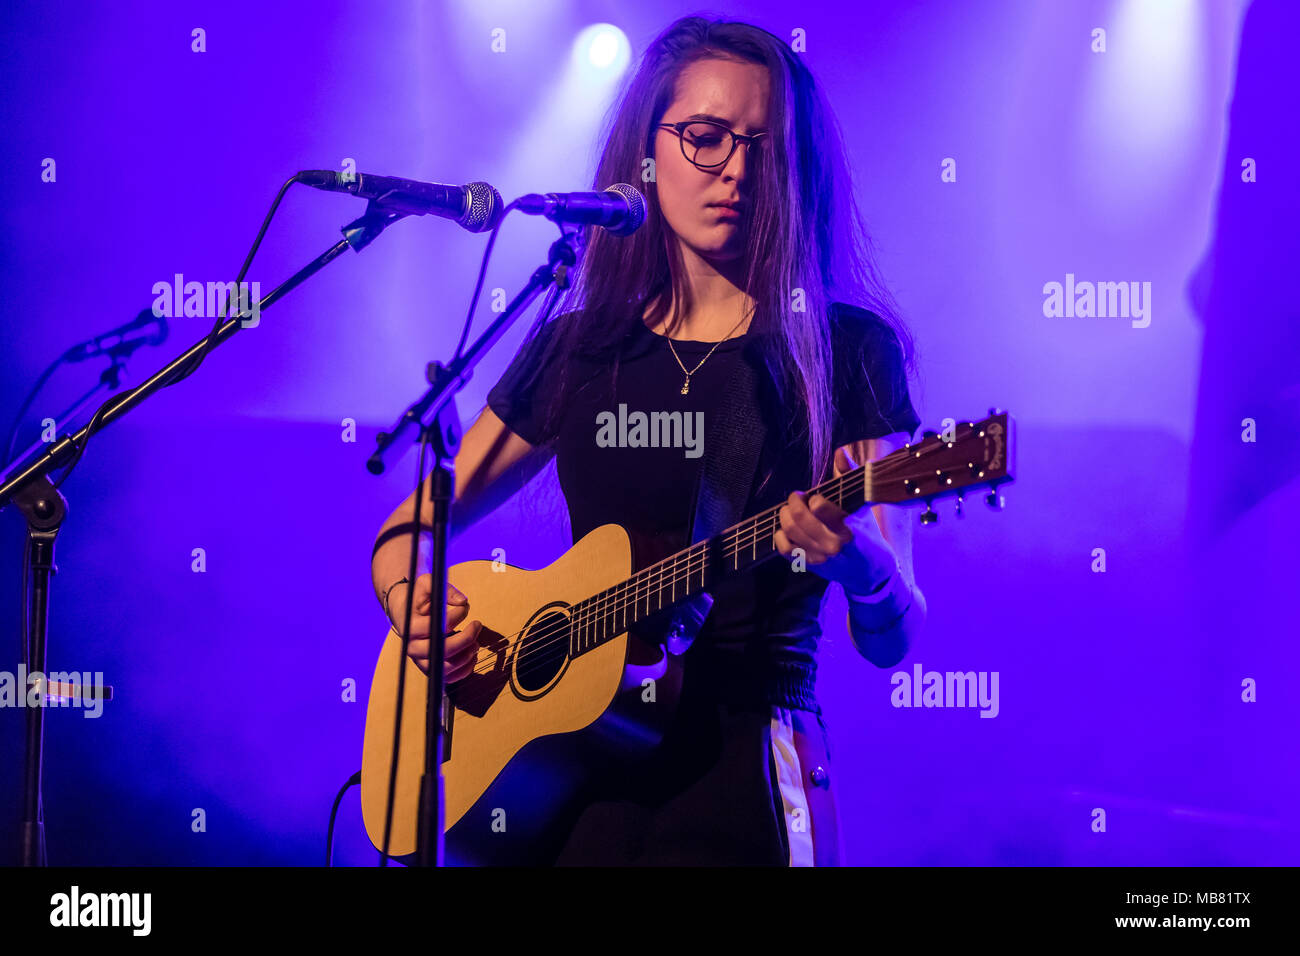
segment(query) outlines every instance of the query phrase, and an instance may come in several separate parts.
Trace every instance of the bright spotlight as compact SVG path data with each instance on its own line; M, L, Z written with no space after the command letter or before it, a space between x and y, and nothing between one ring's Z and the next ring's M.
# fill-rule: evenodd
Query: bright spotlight
M574 47L575 61L585 70L598 75L620 75L630 60L630 45L624 32L616 26L605 22L587 27L577 37Z
M617 57L619 45L619 37L611 31L601 31L592 40L589 46L589 60L593 66L600 68L608 67Z

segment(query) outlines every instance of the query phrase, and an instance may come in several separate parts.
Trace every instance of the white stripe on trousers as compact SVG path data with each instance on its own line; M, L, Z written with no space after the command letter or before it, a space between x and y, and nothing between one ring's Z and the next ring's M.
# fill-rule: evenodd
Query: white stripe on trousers
M830 792L817 793L810 785L810 774L816 764L829 775L829 756L823 738L813 741L797 729L791 710L772 706L770 725L771 752L776 771L776 780L782 803L782 814L790 852L788 866L837 865L840 857L837 822ZM805 726L818 720L814 715L800 715ZM821 734L821 724L815 724L817 734Z

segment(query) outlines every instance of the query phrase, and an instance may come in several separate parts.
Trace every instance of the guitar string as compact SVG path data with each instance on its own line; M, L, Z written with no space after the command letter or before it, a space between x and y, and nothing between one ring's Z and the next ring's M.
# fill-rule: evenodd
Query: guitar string
M631 600L624 600L634 579L606 590L614 592L607 597L601 592L573 606L577 610L593 601L585 624L581 615L558 616L554 623L547 624L525 648L519 648L516 639L526 628L506 638L508 650L502 661L500 653L491 653L481 663L476 651L476 663L468 676L490 673L499 666L508 667L514 657L524 652L528 664L538 667L569 655L574 627L582 628L617 619L618 613L640 604L643 599L648 602L679 582L688 587L691 577L706 566L709 541L699 543L641 572L637 577L645 576L646 594L642 598L640 582L631 591ZM757 514L729 536L723 535L724 557L733 558L748 547L755 555L757 539L774 536L782 503ZM814 492L827 497L838 494L840 503L846 494L857 493L859 478L865 484L866 468L862 467L831 480ZM889 479L891 470L883 459L872 466L873 477ZM946 446L940 443L889 464L899 465ZM481 695L472 694L462 699L469 704ZM485 688L482 693L495 694L499 688ZM687 565L685 575L679 565L684 557ZM606 628L599 643L608 641ZM701 559L698 568L694 565L697 557ZM657 567L657 580L651 575ZM603 607L613 601L614 607Z
M521 651L524 655L522 666L541 667L569 655L574 627L580 632L600 625L600 637L591 649L609 640L609 625L604 622L617 620L618 614L645 601L648 609L651 599L660 598L678 583L689 589L689 580L706 568L710 549L708 540L696 544L640 572L629 581L598 593L572 606L574 613L567 616L559 615L554 623L547 623L522 649L516 639L527 627L507 637L505 654L489 652L487 658L480 658L476 652L475 664L466 677L491 673L499 667L508 668ZM782 503L757 514L729 534L723 533L723 560L734 558L747 549L756 554L757 541L774 536ZM861 468L826 483L825 496L835 495L841 503L846 496L865 489L865 468ZM498 693L495 687L460 696L464 704L471 704L483 696ZM673 602L661 602L655 614ZM684 558L686 563L684 571L680 566ZM829 487L838 482L837 490ZM764 559L774 552L765 552Z
M640 604L641 600L660 595L678 581L687 584L696 571L695 558L701 558L701 567L708 555L710 541L700 542L640 572L627 581L592 596L572 607L577 608L594 601L595 617L615 616L627 606ZM742 525L721 534L724 559L731 559L748 548L753 554L755 542L773 536L779 521L779 510L785 506L783 502L753 516ZM836 494L841 505L846 494L853 494L866 489L857 487L859 478L865 478L865 469L860 468L838 477L814 492L829 498ZM600 607L616 596L621 599L631 592L631 600L619 600L614 608ZM641 583L648 585L644 599L641 593ZM684 574L679 566L686 559L686 570ZM882 468L882 479L891 477ZM606 591L618 593L605 598ZM841 483L839 488L829 487L836 482Z
M631 607L635 616L637 606L644 600L648 604L679 583L688 588L691 576L702 572L707 565L709 542L705 540L640 572L630 580L601 592L573 605L569 615L558 615L556 620L542 628L526 647L520 648L516 639L527 629L522 629L506 638L507 654L489 653L486 659L477 658L468 676L491 673L499 666L509 667L513 658L523 653L527 664L538 667L570 654L573 631L604 624L598 646L607 640L608 624ZM757 542L774 536L783 502L757 514L729 535L722 535L724 560L734 558L747 548L757 559ZM864 490L867 467L863 466L829 481L813 491L829 499L834 494L841 504L846 496ZM947 447L945 442L892 461L882 459L871 466L874 483L891 479L894 467ZM471 704L476 694L462 699ZM659 608L653 614L665 608L661 600ZM765 550L764 559L774 552ZM484 690L496 694L497 688ZM684 558L686 569L679 567ZM642 583L647 588L642 596Z
M578 610L593 601L585 624L581 615L558 616L554 623L547 624L525 648L518 648L516 639L526 628L505 639L509 650L500 664L508 668L512 659L523 652L531 665L537 667L569 654L574 627L582 628L617 619L618 613L636 605L662 595L670 586L679 582L688 587L690 578L705 567L708 554L708 541L699 543L645 570L628 582L607 590L615 593L606 598L603 591L573 606ZM756 540L774 535L782 503L759 513L733 532L730 541L723 535L724 557L733 558L748 547L756 554ZM814 492L827 497L838 494L840 503L846 494L857 493L858 480L862 478L865 489L866 468L862 467L830 481ZM492 652L481 664L476 652L476 664L467 676L490 673L497 668L501 654ZM946 446L940 443L888 464L899 465ZM873 477L889 479L891 470L883 459L872 466ZM629 590L628 585L645 575L646 593L642 598L640 582L631 591L631 600L624 600ZM684 557L687 563L685 575L678 566ZM468 703L475 699L475 694L463 699ZM658 567L657 582L651 573ZM489 688L486 693L497 693L497 688ZM606 643L607 628L600 643ZM696 557L700 558L699 568L694 565ZM603 607L613 601L614 607Z
M620 628L616 617L620 610L625 610L629 602L621 600L614 610L600 608L601 602L597 602L590 618L578 616L562 617L540 630L537 639L523 648L516 642L509 645L507 652L498 662L503 669L528 667L539 669L571 655L573 651L572 637L575 627L580 631L600 621L604 628L599 641L592 648L607 642L610 638L607 630L611 627L619 632L614 637L627 632L631 622ZM462 689L457 705L464 708L500 692L502 685L494 685L466 693L469 687ZM476 651L475 665L471 674L480 675L492 672L497 669L499 654L491 654L485 661L479 658ZM702 561L698 569L694 567L694 553L692 552L687 574L682 576L679 568L673 568L670 578L680 581L685 577L686 581L705 566ZM774 534L776 523L766 521L754 527L755 533ZM647 590L646 601L654 594L660 595L668 588L660 582L656 588L656 582L650 581L653 592ZM769 545L758 561L764 561L775 553ZM642 598L638 590L631 603L638 606ZM739 545L745 540L737 534L734 538ZM525 659L518 664L513 662L522 655ZM708 551L702 551L699 557L705 557Z
M522 647L516 639L527 629L523 629L508 638L504 656L482 647L476 652L475 663L467 677L488 674L500 667L507 670L521 653L523 658L515 667L541 668L571 655L574 630L580 635L598 632L598 636L587 650L593 650L619 634L626 632L627 627L612 633L619 615L631 608L634 616L637 612L635 608L643 602L649 607L650 602L671 592L673 583L687 588L691 578L703 572L707 565L707 549L701 549L698 553L692 552L685 567L664 568L657 579L647 579L644 593L638 588L628 599L594 596L572 607L582 609L567 616L557 614L557 620L546 624ZM461 697L467 704L498 692L494 686ZM672 601L666 601L646 617L671 605ZM483 649L489 652L485 659L478 655ZM739 548L730 557L747 549ZM585 603L595 600L588 609Z

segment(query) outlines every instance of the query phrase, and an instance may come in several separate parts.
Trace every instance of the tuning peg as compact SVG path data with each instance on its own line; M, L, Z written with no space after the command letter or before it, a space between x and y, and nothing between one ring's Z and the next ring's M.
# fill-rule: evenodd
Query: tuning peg
M922 524L935 524L938 520L938 514L932 509L930 501L926 500L926 510L920 516L920 520Z
M995 488L985 495L984 500L987 506L991 509L997 511L1003 510L1005 503L1004 497L1000 495Z
M957 518L962 518L963 514L962 507L963 495L957 494L955 501L955 514Z

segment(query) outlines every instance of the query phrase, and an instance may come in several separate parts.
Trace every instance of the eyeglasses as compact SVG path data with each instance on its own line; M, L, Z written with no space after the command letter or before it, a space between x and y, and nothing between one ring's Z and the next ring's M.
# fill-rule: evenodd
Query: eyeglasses
M676 123L661 123L658 128L671 130L678 135L683 155L692 164L703 169L717 168L725 165L736 150L738 143L744 143L752 149L759 144L760 138L771 135L766 132L750 135L740 134L723 125L709 121L696 120Z

